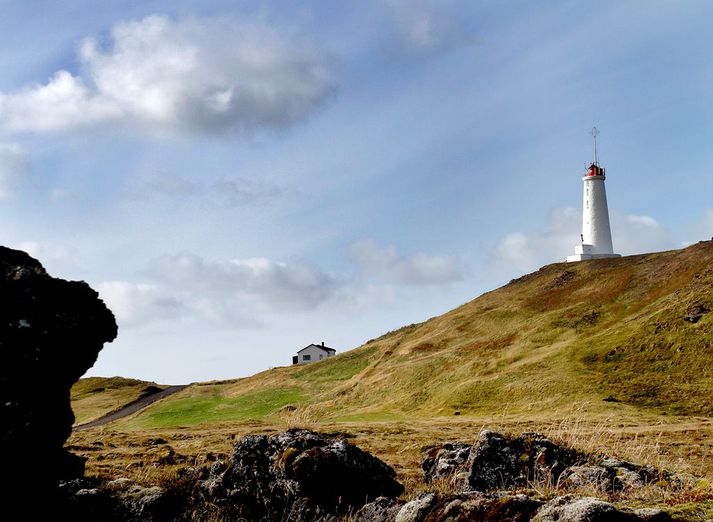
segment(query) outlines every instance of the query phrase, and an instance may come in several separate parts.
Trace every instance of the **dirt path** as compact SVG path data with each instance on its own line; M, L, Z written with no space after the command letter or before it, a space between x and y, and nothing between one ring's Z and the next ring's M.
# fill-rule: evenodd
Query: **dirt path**
M127 404L121 408L92 421L77 425L73 427L73 431L80 431L104 425L117 420L128 416L166 397L184 389L188 385L174 385L153 394L140 398Z

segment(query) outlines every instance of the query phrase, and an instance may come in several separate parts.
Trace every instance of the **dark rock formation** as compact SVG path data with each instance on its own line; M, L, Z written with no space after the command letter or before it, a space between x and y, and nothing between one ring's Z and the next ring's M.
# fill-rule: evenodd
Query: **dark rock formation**
M105 481L82 479L63 483L65 503L64 520L75 522L102 520L108 522L162 521L190 519L251 520L291 522L336 522L346 518L360 522L425 522L446 521L523 522L531 520L543 522L669 522L671 517L660 509L644 508L630 513L600 499L571 495L552 497L523 486L533 477L550 481L559 489L600 487L603 483L615 485L612 490L639 486L658 475L650 468L635 465L609 457L585 460L583 455L557 446L541 436L527 433L520 437L508 437L492 432L483 432L475 445L453 443L429 448L423 465L429 482L456 478L467 491L452 492L438 484L407 502L398 498L404 489L395 479L395 472L382 461L351 444L343 437L302 430L291 430L274 436L253 435L240 439L227 462L216 460L208 466L183 468L177 479L160 487L139 486L126 478ZM672 474L668 481L685 483L686 478ZM490 490L475 492L473 485Z
M558 446L542 436L534 433L524 433L521 437L511 438L489 431L482 431L477 443L471 446L460 443L453 443L425 448L422 464L427 484L437 480L451 480L459 491L486 491L527 486L528 482L543 480L555 484L564 470L573 465L586 462L584 456L575 451Z
M378 497L378 498L362 507L356 514L356 522L393 522L404 504L404 502L392 497Z
M689 306L686 310L684 320L694 324L698 322L702 317L702 316L710 311L706 305L698 303Z
M611 457L606 457L598 460L595 464L588 464L577 466L573 466L564 471L561 476L561 481L564 486L581 487L592 486L596 488L611 492L640 487L655 481L664 481L669 482L675 477L671 473L659 471L649 466L640 466Z
M226 468L216 462L207 479L202 482L206 496L213 502L222 506L236 517L251 520L278 520L282 521L315 520L334 515L355 512L366 503L381 496L395 497L403 493L403 487L395 479L395 471L377 458L361 450L341 437L329 436L303 430L292 430L269 437L260 435L246 436L237 443Z
M70 434L74 418L70 405L70 388L94 363L103 345L116 337L117 327L113 316L95 292L85 282L71 282L50 277L39 262L23 252L0 247L0 449L3 465L3 476L0 490L9 497L31 484L36 498L42 498L39 492L52 488L60 478L79 476L83 473L83 460L63 450L63 445Z
M595 498L563 496L555 498L546 504L538 513L534 520L538 522L643 522L666 522L671 520L670 516L659 510L639 510L641 512L629 513L618 510L614 505Z
M632 513L619 510L613 504L589 497L561 496L548 501L533 498L524 494L492 493L471 492L467 493L445 495L432 493L423 493L405 504L392 499L379 498L363 507L356 515L357 522L432 522L437 521L460 522L472 521L493 522L524 522L532 520L543 522L670 522L671 517L659 509L642 509Z
M402 506L391 522L462 521L499 521L526 522L530 520L543 503L521 494L515 495L487 494L476 492L453 495L438 495L431 493L424 493Z
M126 478L120 478L106 483L97 479L76 479L60 483L60 502L51 519L69 522L141 522L145 521L162 522L174 521L188 511L191 500L186 493L179 487L170 492L161 486L143 487Z

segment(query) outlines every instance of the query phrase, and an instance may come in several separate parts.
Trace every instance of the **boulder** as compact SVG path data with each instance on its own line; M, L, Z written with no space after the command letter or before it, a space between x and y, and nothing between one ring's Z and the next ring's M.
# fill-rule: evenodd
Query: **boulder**
M586 461L583 455L573 450L560 447L541 435L533 433L525 433L518 437L509 437L487 430L480 433L478 441L470 447L461 443L452 443L426 448L424 454L422 465L427 483L451 477L457 489L463 491L487 491L527 486L530 481L544 480L555 485L564 470L569 467Z
M291 430L271 436L255 435L243 437L235 446L227 466L216 465L202 484L205 497L232 513L234 517L252 520L278 520L285 521L314 520L358 511L363 505L381 496L398 497L403 491L403 486L395 480L396 472L379 459L351 444L344 437L325 435L305 430Z
M459 442L448 442L441 445L429 446L423 449L422 454L422 468L424 471L425 480L428 484L439 481L446 481L451 483L458 490L467 490L468 472L466 468L471 452L472 445Z
M373 519L382 522L393 522L470 521L474 520L483 521L499 521L524 522L529 521L540 507L542 503L523 494L489 494L477 492L446 495L431 493L423 493L401 506L398 502L390 501L375 502L366 506L362 510L370 514L376 512L378 516ZM373 520L366 517L361 517L361 512L357 518L359 522ZM379 510L375 512L373 506Z
M419 522L425 519L427 515L431 512L436 502L437 498L434 493L422 493L415 498L404 505L398 512L395 518L395 522Z
M141 522L145 521L162 522L174 521L189 511L192 499L181 490L168 491L162 487L154 486L146 487L133 483L130 479L124 478L108 481L94 479L77 479L60 483L59 491L60 503L53 507L53 516L47 519L71 522Z
M649 466L641 466L608 456L599 459L597 464L590 464L569 467L562 473L560 481L564 486L579 488L591 487L608 492L620 491L642 487L646 484L662 480L674 485L672 473L657 470Z
M392 497L378 497L378 498L362 507L356 514L356 522L393 522L404 504L404 502Z
M467 521L473 520L523 522L529 521L542 504L538 501L523 494L504 494L500 495L469 493L450 499L446 498L437 503L432 513L432 520Z
M534 518L536 522L639 522L652 519L641 517L634 513L627 513L616 508L613 504L591 497L580 497L562 496L554 499L544 505ZM662 517L653 519L663 522L670 520L670 517L662 512L657 511L655 516Z
M609 489L612 479L607 469L601 466L591 465L582 465L580 466L572 466L566 469L561 476L561 482L564 486L576 488L585 488L589 487L604 490Z
M23 252L0 246L0 449L3 465L3 476L0 480L0 489L9 499L32 482L35 496L41 497L54 489L59 479L81 476L83 472L83 460L65 451L62 446L70 435L74 419L70 404L70 388L94 363L104 344L113 340L117 334L117 326L113 315L94 291L85 282L72 282L50 277L39 262Z

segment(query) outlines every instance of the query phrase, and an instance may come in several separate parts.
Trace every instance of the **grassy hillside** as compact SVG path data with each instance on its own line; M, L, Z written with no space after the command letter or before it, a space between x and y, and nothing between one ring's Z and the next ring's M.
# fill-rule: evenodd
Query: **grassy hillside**
M619 416L673 414L710 416L713 412L713 376L710 366L713 355L713 302L713 242L703 242L682 250L621 258L549 265L436 318L397 330L333 358L303 366L277 368L245 379L194 385L123 422L126 428L170 427L220 422L309 418L324 421L394 420L440 416L509 414L534 416L546 412L553 417L577 405L585 412Z
M81 424L98 418L145 395L166 387L152 382L116 377L107 378L101 377L90 377L79 380L71 389L71 395L72 407L75 413L75 424Z

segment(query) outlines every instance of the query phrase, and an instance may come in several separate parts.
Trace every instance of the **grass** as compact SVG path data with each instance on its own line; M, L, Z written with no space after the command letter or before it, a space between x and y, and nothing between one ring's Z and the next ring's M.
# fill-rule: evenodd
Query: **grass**
M275 410L286 405L318 404L321 420L352 418L425 418L456 413L481 416L506 410L526 415L537 407L565 414L573 402L588 404L590 412L617 414L616 406L601 399L611 396L625 404L661 415L713 415L713 372L708 361L713 360L713 313L704 314L696 324L685 321L686 310L697 304L713 311L713 242L703 242L683 250L622 258L546 266L441 316L388 333L356 349L313 364L277 368L243 379L194 386L149 408L138 423L142 428L161 427L178 423L206 423L275 416ZM255 393L287 398L251 408L238 397L263 397ZM75 399L74 406L80 418L88 418L87 404ZM298 389L301 397L291 396Z
M313 364L277 368L243 379L194 385L104 430L101 440L112 440L115 448L92 448L88 439L94 432L73 435L73 440L90 455L89 467L98 474L141 464L135 450L137 438L160 435L188 459L197 459L207 451L226 454L235 435L258 431L267 432L298 426L349 432L363 446L395 467L404 481L419 480L420 445L451 439L472 440L483 426L515 431L540 430L579 449L607 451L635 461L713 476L713 368L713 312L704 314L695 324L684 319L695 304L713 311L713 242L703 242L682 250L622 258L546 266L443 315L390 332L355 349ZM107 390L73 395L73 406L83 415L89 398L111 393Z
M81 379L71 388L71 396L72 406L75 413L75 423L79 424L93 420L113 411L122 406L131 402L152 391L164 388L156 383L118 377L105 378L101 377L92 377Z
M362 350L349 352L343 354L339 357L332 357L322 361L316 365L303 365L294 373L294 377L303 382L314 384L326 384L349 380L362 371L368 366L376 350L373 348L367 348Z
M168 401L162 401L154 407L140 413L126 425L135 428L155 427L161 428L198 425L196 424L223 422L229 421L236 422L265 418L276 414L281 409L287 406L294 406L305 402L308 397L298 388L274 389L262 390L234 397L225 397L221 392L220 388L216 386L197 396L182 397Z
M708 481L679 492L664 488L651 488L624 496L603 496L621 505L636 507L656 505L669 509L705 514L693 516L691 520L709 520L711 515L713 468L713 419L668 418L661 422L656 416L638 416L625 422L607 416L591 415L577 404L565 418L548 417L540 411L528 419L506 413L498 416L409 419L321 421L307 416L292 424L286 420L229 422L145 430L127 430L114 427L75 433L70 440L71 450L88 457L88 474L109 477L126 476L144 484L153 484L173 478L181 467L209 464L212 459L227 457L236 438L251 433L273 433L289 427L307 427L330 433L338 432L348 434L351 442L379 457L396 470L398 480L406 486L405 499L432 488L448 493L447 484L426 485L421 468L421 450L426 445L455 440L473 443L482 429L518 434L528 430L542 432L557 442L589 452L602 452L635 462L652 464L658 467L707 477ZM556 490L532 483L532 488L544 494L556 494ZM165 462L170 448L173 452L173 461ZM164 442L156 447L157 438Z

